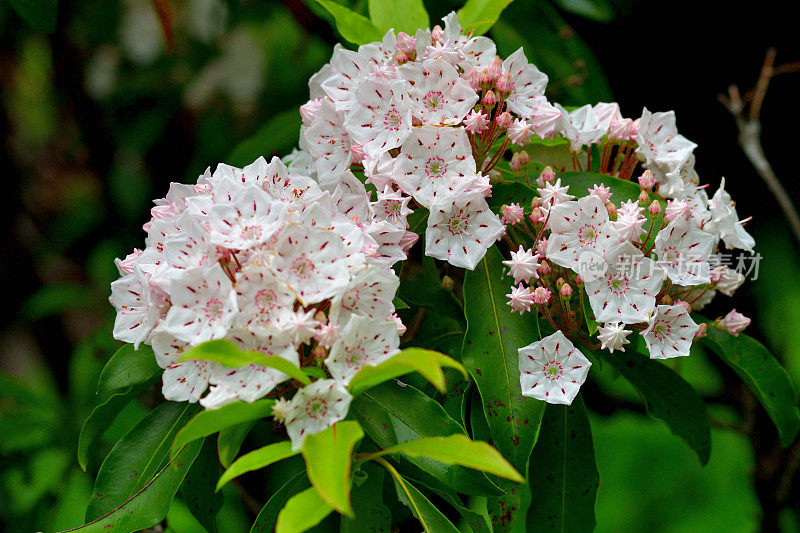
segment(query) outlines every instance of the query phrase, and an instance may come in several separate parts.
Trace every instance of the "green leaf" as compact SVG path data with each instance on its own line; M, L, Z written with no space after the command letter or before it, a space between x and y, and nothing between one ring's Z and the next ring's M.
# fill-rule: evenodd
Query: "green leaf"
M502 257L496 246L490 249L474 271L467 271L464 284L465 312L468 324L462 352L462 360L477 384L483 403L484 412L492 434L494 444L518 471L525 471L531 451L536 440L546 403L530 398L523 397L521 393L518 349L538 340L538 324L534 313L522 315L512 313L506 302L513 281L502 264Z
M409 307L410 306L399 297L395 297L393 301L393 304L396 310L408 309Z
M729 366L739 375L766 410L778 430L782 446L789 446L794 440L800 428L800 412L797 405L797 395L790 378L786 371L777 360L761 343L742 333L737 338L725 332L710 328L704 342Z
M296 145L301 123L301 117L298 109L294 108L277 114L264 123L253 135L237 144L227 159L229 164L239 167L248 165L263 155L268 158L272 155L279 155L289 151Z
M448 356L435 351L418 348L407 348L388 360L374 367L368 366L361 369L352 379L349 385L350 392L355 396L376 385L414 371L418 372L437 388L441 393L446 393L446 385L443 367L456 369L467 379L467 372L461 364Z
M370 456L400 453L410 457L426 457L447 464L454 464L479 470L521 483L524 479L497 450L485 442L475 441L462 434L456 434L444 437L436 437L422 438L409 441L390 447Z
M710 426L704 403L694 389L681 377L661 362L647 358L645 349L639 336L631 336L630 350L612 354L597 349L593 353L606 361L632 384L644 401L648 416L666 423L673 434L683 439L697 454L701 465L705 465L709 460L711 444Z
M195 415L178 433L171 447L171 452L174 456L182 446L191 441L211 435L225 428L245 422L271 416L274 400L268 399L261 399L252 403L244 402L237 402L228 404L216 409L204 410Z
M429 17L422 0L369 0L368 5L371 20L379 31L383 33L394 27L395 33L402 31L413 36L418 29L425 29L429 27Z
M412 305L423 307L463 322L463 312L458 301L451 292L444 288L433 258L424 255L421 265L408 261L403 263L403 270L398 294L405 301Z
M354 516L350 502L351 468L353 449L365 433L356 421L343 421L335 424L331 427L319 433L307 435L302 444L302 452L306 463L308 478L321 497L332 507L339 512L350 517Z
M596 466L591 429L582 398L578 396L571 406L551 404L547 406L540 431L540 436L531 456L529 471L529 484L535 491L527 516L528 530L538 529L553 531L593 531L595 527L595 502L599 481L599 474Z
M20 310L20 315L27 321L33 321L57 315L68 310L84 309L89 308L96 304L96 297L83 286L75 284L69 285L50 285L42 287L23 303Z
M273 494L261 510L256 518L251 529L251 533L274 533L279 513L284 507L289 499L311 486L307 478L305 472L300 472L283 485L278 491Z
M278 370L306 385L311 382L308 376L295 365L286 359L273 355L266 355L257 351L240 349L232 341L225 339L218 339L205 342L184 351L178 362L182 362L194 360L202 360L213 361L228 367L236 368L252 364L260 365Z
M189 471L181 486L180 490L182 499L191 513L209 533L216 533L217 529L216 522L216 516L222 507L224 500L223 495L214 491L214 485L220 474L220 468L213 440L205 439L200 452Z
M481 35L487 32L495 23L502 12L513 0L467 0L463 7L457 11L458 22L462 25L464 34L474 31L476 35Z
M419 520L423 528L426 533L437 533L452 532L456 533L459 531L441 511L423 494L406 479L399 474L394 467L382 458L378 458L378 461L389 471L393 478L398 499L411 510L412 514Z
M363 16L332 0L314 0L333 16L338 30L342 37L353 44L360 45L382 40L383 35L379 29L370 20Z
M276 533L299 533L307 530L318 524L334 510L320 495L314 487L305 490L291 497L278 515L277 520Z
M388 507L382 501L383 492L384 470L373 463L362 464L360 473L367 475L360 484L355 482L352 491L352 499L355 518L342 517L341 522L340 533L364 533L387 532L391 531L391 513Z
M243 442L247 435L255 424L257 420L251 420L221 430L218 437L218 454L220 462L224 468L228 468L238 454Z
M231 480L245 473L265 467L276 462L298 454L300 452L292 450L292 446L290 441L286 440L268 445L244 455L232 463L219 479L216 486L216 490L218 490Z
M97 393L110 391L148 382L161 372L152 349L145 345L140 345L139 350L134 350L133 344L126 344L115 353L102 370L98 383Z
M9 4L25 22L38 32L47 34L51 33L55 30L57 22L58 0L9 0Z
M591 19L600 22L609 22L614 18L614 14L609 4L604 0L555 0L556 4L565 11Z
M169 448L176 434L198 409L197 404L166 402L158 406L120 440L112 449L101 465L86 512L86 519L91 521L111 512L131 498L158 474L169 457Z
M357 418L368 435L380 448L387 449L401 443L427 437L438 437L456 434L465 434L464 428L455 420L449 416L437 402L413 387L409 386L402 387L394 383L383 383L354 399L350 410ZM450 465L426 458L408 457L407 461L430 476L444 488L450 488L461 493L474 495L499 494L501 490L483 474L460 466Z
M165 517L174 496L201 449L203 443L199 441L188 444L174 459L165 464L136 492L120 504L110 510L102 516L80 527L68 530L68 532L95 533L125 533L147 529L159 523Z
M128 387L112 391L108 397L94 408L84 423L80 433L77 454L80 467L85 471L88 463L89 453L94 443L108 428L122 409L144 389L141 385L137 387Z

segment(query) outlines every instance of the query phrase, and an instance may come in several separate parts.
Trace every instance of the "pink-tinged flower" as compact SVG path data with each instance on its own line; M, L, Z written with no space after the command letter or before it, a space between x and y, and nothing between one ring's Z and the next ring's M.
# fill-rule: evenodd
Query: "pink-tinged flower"
M186 270L172 280L170 291L172 306L166 316L163 325L164 331L172 335L177 339L192 345L196 345L209 340L223 338L229 330L238 311L237 297L231 282L218 263L208 267Z
M745 276L741 273L725 266L718 266L711 270L710 275L711 282L714 283L714 288L727 296L732 296L736 289L737 289L742 285L745 280Z
M299 109L303 123L304 125L309 126L314 120L318 116L319 110L322 104L323 100L321 99L313 99L308 102L300 107Z
M521 146L529 140L533 134L532 125L524 119L515 119L508 129L507 135L512 144L517 144Z
M648 168L638 179L639 184L642 188L649 191L653 189L657 182L652 172Z
M324 184L328 181L335 179L344 171L349 168L354 159L352 150L353 146L349 136L344 126L344 112L337 111L329 100L324 100L318 108L316 117L311 121L303 132L306 140L309 153L315 158L314 167L320 175L320 183Z
M319 342L320 345L327 349L328 349L339 339L339 330L337 326L329 323L330 324L321 324L318 329L315 335L315 339Z
M536 182L539 186L543 188L547 184L553 183L556 178L554 170L550 166L546 166L537 178Z
M598 327L598 338L601 342L601 348L609 350L612 354L615 350L625 352L624 345L630 342L627 337L633 330L624 329L624 324L617 322L609 322Z
M456 266L473 270L488 250L502 233L504 228L497 216L493 213L482 196L476 192L457 195L448 201L443 200L431 206L425 238L426 244L426 255L447 261Z
M553 334L518 350L519 355L520 383L523 396L532 397L553 404L571 404L588 375L591 363L559 330Z
M563 283L559 289L559 292L563 300L568 300L571 298L573 291L572 292L572 287L567 283Z
M399 335L401 336L405 334L407 330L407 328L400 317L395 313L389 317L389 320L393 321L397 330Z
M508 129L512 125L513 121L513 117L509 112L505 111L505 112L501 113L496 117L495 121L498 127L502 129Z
M407 94L408 86L406 81L398 80L368 79L360 85L356 94L357 102L347 116L344 124L354 142L363 146L364 153L370 158L377 159L383 153L400 146L412 132L412 111Z
M416 38L409 35L402 31L397 34L396 43L395 47L397 51L402 51L408 55L414 53L415 54Z
M629 242L626 242L616 248L609 250L604 257L606 267L603 273L593 279L584 277L586 291L589 297L590 305L598 322L622 322L626 324L633 324L646 321L656 304L655 296L661 288L663 282L664 274L651 259L644 257L641 251ZM595 275L600 273L592 271Z
M610 248L618 244L618 238L614 233L609 222L607 211L597 196L591 195L575 201L569 201L557 204L550 209L548 223L551 233L548 239L547 257L552 262L558 265L578 271L579 263L587 259L581 255L589 251L599 258Z
M655 314L650 318L647 329L641 333L646 343L651 359L663 359L682 356L688 356L695 334L698 330L698 326L692 319L686 309L680 305L659 305L656 309Z
M529 63L521 47L504 61L502 66L504 74L508 74L509 79L514 85L505 89L509 92L506 102L509 109L517 115L523 118L531 117L537 104L537 98L543 95L549 78L537 69L534 65Z
M410 250L413 246L419 239L419 236L416 232L406 231L403 236L398 243L398 244L405 254L407 255Z
M334 103L336 109L341 111L353 109L359 100L356 93L362 83L373 70L373 65L366 57L337 45L334 50L331 60L331 73L321 84L322 90Z
M563 136L570 141L570 150L573 152L578 152L584 147L598 142L608 132L608 124L603 122L590 105L586 105L572 111L568 111L558 104L554 106L561 112L562 116L561 128Z
M592 188L587 189L590 194L596 196L600 199L602 204L605 204L611 200L612 194L610 187L606 187L602 182L600 185L594 184Z
M724 189L725 181L723 177L719 188L712 198L708 202L712 218L709 229L720 235L727 248L737 248L746 250L752 252L755 244L755 239L743 228L743 221L739 220L736 210L735 205L730 196Z
M414 115L425 124L440 125L455 125L460 124L462 120L473 107L478 100L478 96L466 80L460 77L456 68L442 59L432 59L422 63L416 62L406 64L399 68L399 72L410 84L408 92Z
M475 163L467 134L461 128L439 128L431 126L416 127L411 135L402 146L400 155L396 158L393 177L398 186L407 194L412 195L422 206L429 207L435 202L452 196L455 190L469 181L476 173Z
M542 96L537 98L530 120L533 126L533 129L536 135L543 139L548 138L552 138L560 126L562 118L561 112L551 104Z
M710 282L709 265L708 260L716 247L717 239L714 235L698 229L682 218L677 218L657 234L654 245L654 249L659 259L659 265L674 283L686 286L706 284Z
M646 222L646 218L642 215L643 209L637 202L631 201L620 203L620 208L616 210L616 220L611 222L612 227L622 239L635 243L641 242L641 236L645 231L642 225Z
M682 218L688 220L692 217L692 209L686 200L676 199L667 200L667 204L665 210L665 217L668 221L672 221L678 218Z
M393 270L377 265L366 265L357 271L348 283L332 300L330 314L331 322L343 327L349 318L356 315L365 316L371 318L384 318L394 312L393 298L399 286L399 279Z
M662 211L661 205L660 204L657 200L653 200L653 201L648 207L648 212L651 217L657 217Z
M734 336L738 336L740 332L750 325L751 319L733 309L722 319L717 322L717 328L721 330L726 331Z
M316 311L314 309L307 311L301 308L297 310L285 309L281 310L277 317L276 326L286 333L295 345L304 344L308 343L315 335L320 324L315 318Z
M539 276L541 277L549 275L552 271L552 267L550 265L547 261L542 261L537 271Z
M664 165L679 161L694 149L697 145L678 133L675 121L675 115L673 111L652 113L645 108L640 119L636 136L636 140L638 144L637 152L644 157L647 164Z
M480 134L487 130L489 126L489 120L485 114L481 111L471 110L464 120L464 126L467 131L473 134Z
M142 250L134 249L132 253L128 254L123 260L115 259L115 263L121 275L129 274L133 274L135 265L137 260L142 254Z
M536 260L539 258L538 254L534 254L531 250L525 250L521 245L518 251L510 251L511 259L502 262L510 268L509 272L514 278L516 284L522 281L528 284L531 278L538 279L537 271L540 265Z
M513 204L501 206L501 213L502 217L501 222L508 224L514 225L522 221L524 216L524 212L522 207L517 203Z
M537 191L541 197L542 209L548 209L552 206L574 199L574 196L568 193L569 185L561 186L561 178L558 178L555 182L547 181L545 172L543 172L541 177L547 182L542 188L538 188Z
M481 100L482 104L487 107L493 107L497 102L497 98L495 94L492 90L488 90L483 96Z
M373 216L376 221L386 220L394 226L400 228L404 229L408 227L407 216L414 212L408 207L411 197L402 195L399 191L393 191L389 185L386 185L382 193L378 192L377 197L377 201L370 203L370 210Z
M196 403L207 389L212 371L217 367L217 363L199 360L180 363L176 362L181 356L188 345L176 339L168 333L157 332L152 335L150 342L158 364L164 371L162 378L162 393L168 401L187 401L191 403Z
M534 303L538 305L546 305L550 300L551 296L551 292L547 289L543 287L537 287L533 292Z
M295 452L300 449L305 438L308 434L316 434L326 429L344 418L347 414L352 397L343 385L331 379L321 379L307 385L298 391L282 413L287 432L292 442L292 448Z
M512 286L511 293L506 295L510 299L507 303L512 309L512 314L515 310L521 314L529 311L534 302L534 299L529 287L522 285Z
M366 366L375 366L399 353L399 336L396 324L394 320L384 318L376 319L363 316L353 316L342 330L339 338L331 348L329 357L325 359L325 364L334 379L346 386L355 374L362 368Z
M634 121L628 118L616 118L611 120L609 127L609 139L614 140L625 141L630 140L635 137L636 129Z

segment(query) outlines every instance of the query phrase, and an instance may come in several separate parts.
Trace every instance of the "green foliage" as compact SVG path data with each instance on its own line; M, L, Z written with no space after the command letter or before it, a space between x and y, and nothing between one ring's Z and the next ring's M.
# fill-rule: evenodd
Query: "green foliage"
M310 483L307 478L305 472L301 472L290 479L277 491L271 497L261 510L256 518L251 529L251 533L273 533L276 526L279 514L286 504L292 497L310 487ZM324 503L323 508L327 507L329 509L326 514L330 513L332 509Z
M58 6L58 0L8 0L9 5L14 9L21 18L35 30L42 33L51 33L56 29Z
M146 383L150 381L161 372L152 349L148 346L142 345L136 351L132 344L126 344L114 354L103 369L98 382L97 394L110 392L127 387Z
M180 496L192 514L209 533L216 533L217 529L216 518L223 504L224 496L214 490L215 484L220 474L220 468L212 439L204 439L202 449L189 470L180 488Z
M800 427L800 412L797 405L797 394L786 371L761 343L742 333L737 338L727 333L711 328L703 341L729 366L739 375L766 410L777 428L782 446L787 447L794 441Z
M403 31L413 36L418 29L430 27L429 18L422 0L369 0L368 5L371 21L382 34L393 28L396 33Z
M257 420L252 420L221 429L218 438L218 454L221 465L226 468L230 466L232 462L238 453L247 435L255 424Z
M247 472L262 468L279 461L298 454L299 452L292 449L291 442L287 440L268 445L244 455L232 463L230 467L226 470L217 482L216 489L218 490L231 480Z
M561 405L548 405L543 419L539 438L531 456L529 472L529 483L536 491L529 508L526 521L529 530L541 529L582 532L595 530L595 500L600 480L596 465L591 429L582 398L578 396L571 406Z
M309 377L295 365L286 359L278 356L268 355L252 350L243 350L237 347L232 341L225 339L218 339L205 342L184 351L182 356L177 360L181 362L199 360L213 361L225 366L235 368L252 364L273 368L286 374L304 384L312 383Z
M290 497L278 515L276 529L276 533L298 533L309 529L316 525L332 512L333 508L324 500L316 489L311 487Z
M382 34L372 21L363 16L332 0L313 0L328 11L334 19L337 29L344 39L354 44L359 45L381 40Z
M355 514L355 518L342 517L340 533L370 533L391 530L391 513L389 509L383 502L384 470L374 464L367 463L361 465L356 475L351 494L352 504Z
M487 32L495 23L502 12L513 0L467 0L463 7L457 11L457 15L459 22L462 26L465 34L474 31L476 35L481 35Z
M701 464L705 465L709 459L711 447L710 425L702 399L687 382L663 363L648 358L640 338L631 336L631 347L624 352L610 354L604 351L595 351L596 355L605 361L631 383L644 401L648 415L665 423L675 435L683 439L696 453Z
M319 433L307 435L302 444L302 452L306 462L308 477L319 496L330 506L342 514L353 518L354 514L350 501L351 473L352 456L354 447L362 438L364 433L358 423L353 421L343 421Z
M226 160L232 165L240 167L250 164L258 158L264 156L269 160L269 155L281 155L292 149L296 144L301 124L300 115L298 109L290 109L273 116L267 121L251 136L238 143Z
M419 373L437 388L442 393L447 392L443 367L456 369L467 379L467 372L460 363L438 352L417 348L407 348L391 358L374 367L368 366L364 367L354 376L349 385L350 392L355 396L372 387L381 383L415 371Z

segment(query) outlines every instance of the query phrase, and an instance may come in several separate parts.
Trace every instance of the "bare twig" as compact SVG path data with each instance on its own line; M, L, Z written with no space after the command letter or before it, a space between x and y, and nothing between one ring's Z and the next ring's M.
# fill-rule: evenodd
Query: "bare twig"
M796 237L800 243L800 217L789 196L778 179L764 153L760 137L761 130L760 113L764 98L771 79L777 74L800 71L800 62L789 63L778 67L774 66L776 51L773 47L767 51L761 70L758 81L754 89L743 98L735 85L730 85L727 96L719 94L718 98L734 118L739 132L738 141L743 151L780 205L786 218L789 222Z

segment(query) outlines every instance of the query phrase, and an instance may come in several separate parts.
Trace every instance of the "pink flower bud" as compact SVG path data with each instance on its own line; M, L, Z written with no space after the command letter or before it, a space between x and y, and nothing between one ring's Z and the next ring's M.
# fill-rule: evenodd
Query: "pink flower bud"
M679 305L685 308L687 312L691 312L691 305L690 303L683 300L675 300L673 305Z
M404 52L408 56L414 50L415 52L416 38L402 31L397 34L396 41L396 50L400 52Z
M322 103L322 99L313 99L308 102L300 107L300 112L303 122L306 126L310 125L317 116Z
M491 107L495 105L497 101L494 91L488 90L484 95L482 99L482 104L488 107Z
M430 38L432 43L438 43L436 42L443 43L445 39L443 30L440 25L435 25L432 30Z
M548 303L551 297L551 292L547 289L543 287L537 287L533 293L533 297L534 303L539 305L543 305Z
M540 175L537 179L537 183L540 187L544 187L546 183L551 183L555 181L555 172L550 166L546 166Z
M578 288L579 286L579 288L584 286L584 282L583 278L579 275L577 275L575 279L575 283Z
M547 261L542 261L538 269L538 272L540 276L541 277L549 275L552 272L552 268Z
M659 215L661 213L662 209L660 204L657 200L653 200L653 201L648 208L648 211L651 216L651 217L655 217Z
M530 219L532 223L539 223L544 221L544 216L539 207L534 207L536 208L533 208L532 212L529 216Z
M617 209L616 205L610 202L605 203L605 207L607 211L609 216L613 219L615 219L617 213Z
M410 250L420 237L416 232L406 231L403 237L399 240L398 244L403 252L407 255Z
M504 205L501 208L502 222L513 225L518 223L522 221L524 215L523 208L517 203L514 204Z
M656 185L657 181L652 172L649 169L644 171L644 172L638 179L640 186L647 191L651 191L654 186Z
M476 69L472 68L463 73L462 76L470 85L473 90L477 92L479 89L479 83L480 73Z
M510 73L504 73L497 79L496 86L498 93L503 100L508 97L514 89L515 85L511 78Z
M540 257L544 259L546 256L547 243L548 239L546 238L541 238L536 244L536 252Z
M503 129L507 129L513 123L513 119L510 113L506 111L502 113L496 118L496 122L499 128Z
M518 153L514 153L509 164L511 169L514 174L521 174L522 166L520 162L520 158Z
M645 204L650 201L649 200L649 194L645 191L643 189L638 197L638 202L641 204Z
M565 284L562 284L559 290L561 297L565 300L569 300L573 292L571 286L567 283L563 283Z
M528 153L524 150L521 150L521 151L517 153L522 168L524 168L528 166L530 162L530 157Z
M718 329L726 331L736 336L751 323L751 319L745 316L733 309L722 319L718 321L717 326Z
M498 80L503 73L502 70L502 62L497 55L490 65L485 70L488 78L492 84Z
M706 323L701 323L699 324L698 325L698 329L694 336L695 339L699 339L704 337L707 336L707 332L708 324Z
M409 62L409 58L407 54L403 51L398 51L395 56L396 61L399 65L403 65Z

